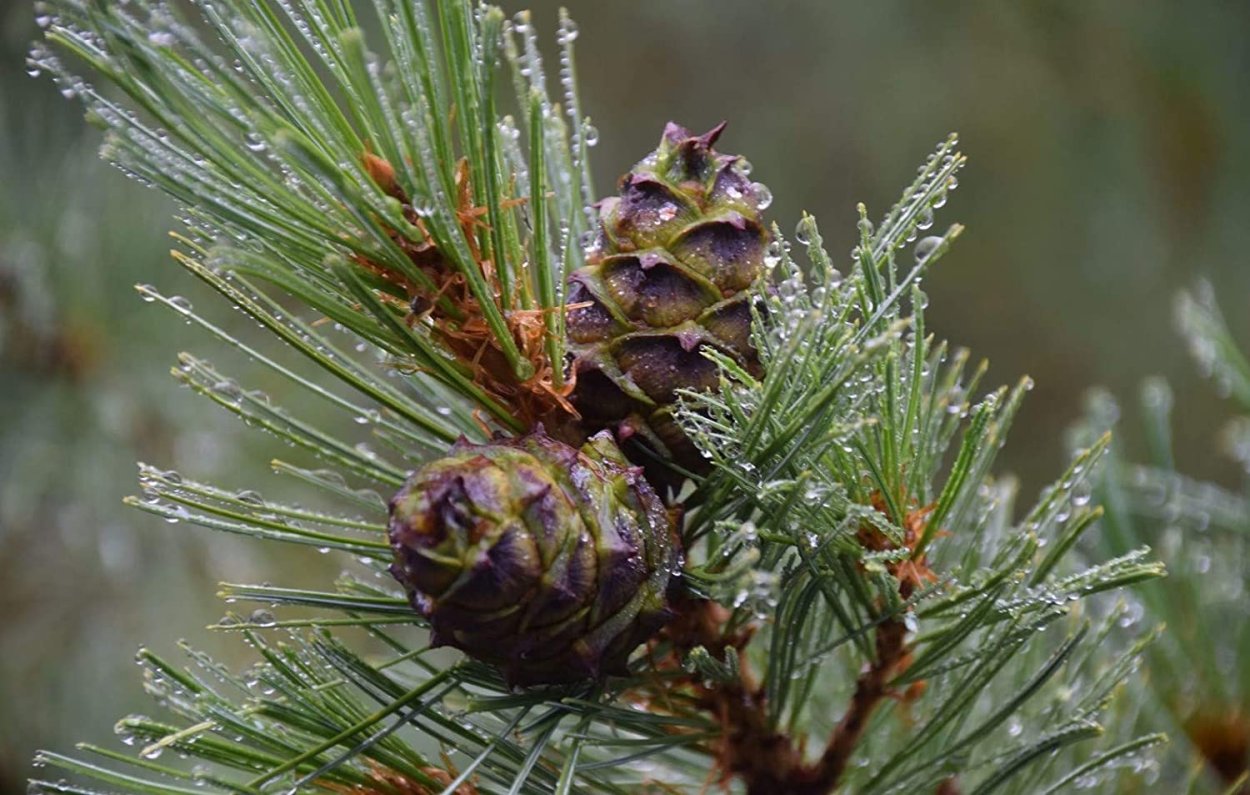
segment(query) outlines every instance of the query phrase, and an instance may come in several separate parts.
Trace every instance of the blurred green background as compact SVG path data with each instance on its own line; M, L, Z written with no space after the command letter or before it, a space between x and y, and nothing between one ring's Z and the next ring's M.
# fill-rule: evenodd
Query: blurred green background
M770 4L741 0L573 4L584 104L602 134L593 164L601 195L628 165L652 147L665 120L703 128L728 119L723 149L747 155L777 198L769 213L788 232L804 209L820 218L831 252L849 252L858 200L879 217L938 139L956 129L972 161L939 222L962 221L969 229L928 280L931 329L991 360L990 382L1010 382L1028 372L1038 383L1017 422L1003 460L1032 490L1062 465L1064 429L1077 417L1085 389L1097 383L1129 396L1146 374L1163 374L1175 384L1179 468L1230 483L1236 471L1210 444L1226 412L1196 376L1171 318L1175 290L1209 276L1238 338L1250 341L1250 270L1242 265L1250 234L1250 4L1105 2ZM165 255L174 208L98 162L96 136L47 80L29 80L22 60L35 31L30 3L10 0L1 10L0 114L0 792L23 792L27 761L35 747L67 747L79 739L107 740L114 720L132 709L149 709L130 659L143 642L168 651L179 636L214 651L239 649L201 630L224 610L212 597L216 580L263 580L281 563L257 558L255 547L146 517L123 507L138 459L236 485L265 484L270 444L176 387L165 371L185 346L225 358L166 313L147 308L131 290L140 281L211 303ZM555 3L507 2L510 11L531 6L542 31L555 31Z

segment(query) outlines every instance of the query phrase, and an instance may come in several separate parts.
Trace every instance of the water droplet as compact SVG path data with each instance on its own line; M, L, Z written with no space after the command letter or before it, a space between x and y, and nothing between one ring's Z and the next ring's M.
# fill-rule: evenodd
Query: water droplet
M766 248L763 260L764 267L771 270L777 266L781 261L784 250L780 241L775 240L770 242Z
M226 379L215 383L211 388L211 391L223 398L232 403L237 403L241 401L243 397L243 392L237 383L232 380Z
M756 182L751 185L755 198L755 205L758 210L765 210L773 203L773 196L770 189L762 183Z
M797 223L795 231L795 240L800 244L806 246L810 243L810 223L807 218L803 218Z
M267 504L261 494L253 490L241 490L235 493L236 499L242 502L259 507L263 507Z
M558 43L562 45L566 45L571 43L576 40L579 34L578 28L575 22L567 17L564 17L560 23L557 39Z
M249 623L262 627L271 627L277 624L276 616L270 611L262 608L252 612L249 618Z
M1134 601L1130 601L1126 606L1118 622L1120 627L1129 628L1141 620L1145 613L1144 607L1141 603Z
M931 227L934 222L934 213L932 207L925 207L922 211L917 221L917 228L921 230L925 230Z
M929 258L942 242L942 238L937 236L928 236L918 241L914 248L914 254L915 260L918 264Z

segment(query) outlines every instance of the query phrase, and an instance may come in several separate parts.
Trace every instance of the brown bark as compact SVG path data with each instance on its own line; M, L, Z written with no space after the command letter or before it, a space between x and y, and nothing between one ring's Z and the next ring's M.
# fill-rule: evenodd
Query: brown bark
M901 617L890 617L876 629L874 658L858 677L850 703L817 761L807 763L802 741L770 728L765 690L750 672L744 651L753 634L748 629L726 634L725 624L731 612L713 602L690 600L676 605L678 616L665 631L673 647L672 656L658 667L677 668L692 649L701 645L716 659L722 659L728 648L737 651L740 677L732 683L704 684L693 677L688 681L698 704L722 726L716 752L723 784L735 776L745 783L748 795L826 795L837 790L871 717L886 699L896 696L888 685L911 664L911 653L906 641L907 629ZM924 583L935 579L922 554L891 565L891 572L899 582L899 595L906 601ZM912 550L921 538L930 508L918 508L904 518L904 545ZM895 546L875 528L867 526L858 535L866 549L881 550ZM959 795L954 778L940 784L937 795ZM906 701L922 693L923 683L917 683L899 696Z
M901 620L891 620L881 625L877 631L876 659L860 676L849 707L833 733L823 755L813 770L813 780L810 788L794 791L805 795L831 792L840 780L873 712L889 694L888 684L907 664L909 653L905 644L906 628Z
M716 754L723 782L735 776L743 781L749 795L825 795L836 789L873 712L890 694L888 683L904 668L911 657L905 643L906 628L900 620L889 620L877 629L875 660L861 673L849 706L818 761L807 763L801 741L770 728L765 693L748 668L743 651L751 636L747 631L723 635L723 624L729 612L713 602L691 601L679 606L679 615L667 630L678 660L700 645L720 660L728 648L738 651L741 676L733 683L705 684L691 681L698 704L715 718L722 728Z

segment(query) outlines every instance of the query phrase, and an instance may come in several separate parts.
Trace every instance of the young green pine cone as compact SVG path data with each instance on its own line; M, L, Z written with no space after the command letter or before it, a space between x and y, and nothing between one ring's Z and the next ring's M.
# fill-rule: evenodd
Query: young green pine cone
M443 457L417 469L391 503L389 536L396 560L390 570L408 592L415 608L431 622L433 644L457 647L476 659L500 665L510 683L520 685L567 682L625 673L629 654L669 621L668 595L682 560L672 519L638 469L629 465L607 433L598 435L579 450L548 437L541 427L526 436L478 445L461 440Z
M678 389L708 390L716 386L717 367L701 353L707 345L733 356L750 369L758 366L750 341L751 315L747 289L761 276L768 236L760 215L771 199L765 186L752 182L741 157L717 153L712 147L725 125L698 136L671 122L665 128L659 147L621 179L620 194L599 203L600 227L586 265L571 276L568 297L567 329L573 353L576 384L571 399L589 430L612 428L621 442L638 435L664 457L690 470L704 470L704 461L671 416Z

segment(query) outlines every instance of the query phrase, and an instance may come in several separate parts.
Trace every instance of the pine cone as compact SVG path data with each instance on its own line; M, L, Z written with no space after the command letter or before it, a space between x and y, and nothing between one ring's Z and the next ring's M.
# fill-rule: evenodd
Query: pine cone
M408 592L415 608L431 622L431 644L455 646L475 658L501 666L510 683L518 685L568 682L625 672L629 654L669 620L668 597L681 557L672 519L638 469L629 465L607 433L591 439L580 451L551 438L540 428L526 436L479 445L460 440L447 455L416 470L392 502L389 535L396 560L390 571Z
M571 398L589 432L610 427L622 442L638 435L665 458L697 472L706 464L671 416L678 388L705 390L715 387L718 368L701 353L706 345L731 355L751 370L759 367L750 342L751 316L747 290L761 274L768 235L759 212L771 201L765 187L750 180L742 157L717 153L712 147L725 125L698 136L674 123L667 124L658 148L621 179L620 195L599 202L600 227L586 265L570 276L567 327L573 353L576 386Z

